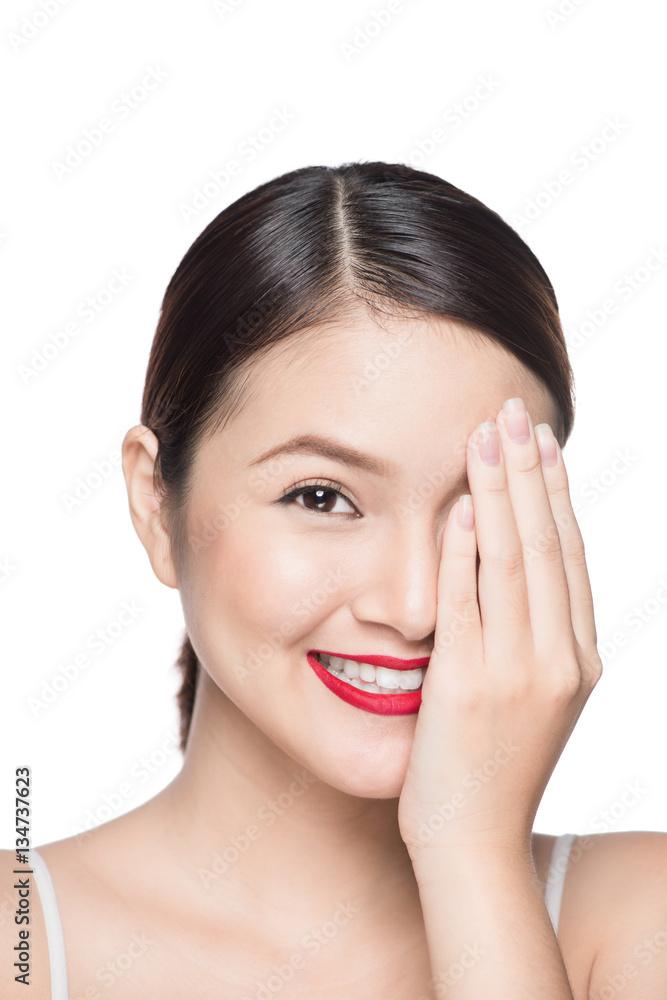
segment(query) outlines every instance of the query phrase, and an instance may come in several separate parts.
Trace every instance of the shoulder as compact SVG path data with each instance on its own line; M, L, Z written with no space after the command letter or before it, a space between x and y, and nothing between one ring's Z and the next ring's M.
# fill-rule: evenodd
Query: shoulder
M587 911L595 915L597 923L596 947L601 950L616 933L623 933L634 913L647 914L663 911L667 921L667 833L648 831L627 831L574 837L567 874L570 891L582 901L588 899Z
M18 996L20 983L29 984L31 1000L47 1000L50 996L50 974L48 962L34 958L47 953L46 930L39 896L33 875L26 873L29 866L16 863L16 851L2 849L0 853L0 955L0 997ZM16 979L23 975L25 979Z
M65 964L70 995L102 999L101 987L112 985L121 971L107 968L109 961L123 960L128 947L128 924L134 932L136 921L127 915L131 907L130 893L122 890L126 882L119 875L128 868L123 852L105 849L105 840L116 840L100 827L88 835L67 838L35 847L45 864L53 887L57 912L64 936ZM0 997L18 995L17 969L13 968L15 946L28 940L30 1000L49 1000L51 993L50 953L42 899L36 873L21 874L21 867L30 870L30 866L17 864L15 850L2 850L0 854L0 896L3 906L0 922ZM28 919L19 926L17 908L26 909L19 901L20 892L28 890ZM21 890L18 882L27 878L30 884ZM102 919L91 920L91 914L102 914Z
M180 943L179 907L171 900L170 887L156 878L160 865L153 851L149 861L137 857L136 843L143 843L128 813L87 833L37 846L51 877L63 933L69 996L103 1000L109 990L125 996L167 995L174 986L173 956ZM45 936L43 946L35 950L35 964L50 983L48 947ZM32 991L31 1000L42 1000L42 994ZM0 985L0 997L17 993L2 990Z
M602 996L612 988L615 994L622 990L624 999L664 997L667 980L667 833L648 831L626 831L574 837L564 883L559 938L568 973L576 967L576 979L586 987L580 996ZM541 848L543 853L550 853L555 837L544 838Z

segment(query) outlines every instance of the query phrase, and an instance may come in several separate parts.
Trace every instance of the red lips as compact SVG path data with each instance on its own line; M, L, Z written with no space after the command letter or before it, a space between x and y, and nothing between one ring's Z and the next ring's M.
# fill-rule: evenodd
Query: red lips
M337 677L318 662L312 651L307 653L307 661L314 672L328 689L346 703L373 714L390 715L406 715L418 713L423 698L421 689L411 691L403 690L388 694L365 691L350 684ZM359 662L368 662L374 665L389 666L393 663L399 663L398 669L411 669L417 666L427 666L428 658L408 661L385 657L374 657L375 663L370 659L360 659Z

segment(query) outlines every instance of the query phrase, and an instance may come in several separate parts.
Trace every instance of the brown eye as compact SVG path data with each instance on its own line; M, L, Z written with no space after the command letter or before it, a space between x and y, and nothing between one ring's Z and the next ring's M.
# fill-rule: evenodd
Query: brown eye
M341 509L340 501L353 508L352 513L357 513L351 501L339 490L331 486L313 484L306 486L298 487L290 491L281 498L279 502L287 504L292 502L303 496L303 503L297 504L308 511L314 513L331 514L349 514L350 510Z
M332 512L336 504L338 498L344 499L341 494L334 490L320 487L316 489L303 490L302 493L304 500L303 506L308 510L314 510L323 513L328 513Z

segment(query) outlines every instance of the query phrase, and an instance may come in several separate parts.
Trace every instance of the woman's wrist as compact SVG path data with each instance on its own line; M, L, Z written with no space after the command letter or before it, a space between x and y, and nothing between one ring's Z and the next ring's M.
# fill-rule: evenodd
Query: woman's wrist
M466 872L485 871L491 874L500 871L515 872L529 871L535 873L531 842L522 839L506 840L468 837L470 838L447 841L440 841L436 844L409 846L408 851L417 881L419 885L451 878L457 872Z

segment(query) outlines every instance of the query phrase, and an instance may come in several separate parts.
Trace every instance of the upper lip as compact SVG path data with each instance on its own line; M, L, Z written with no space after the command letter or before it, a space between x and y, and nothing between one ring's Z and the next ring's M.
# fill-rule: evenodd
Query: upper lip
M356 661L361 663L363 662L375 666L381 666L396 670L408 670L418 668L427 668L431 657L426 657L411 659L405 659L387 656L369 655L355 655L345 654L323 650L313 650L313 652L323 653L327 655Z

